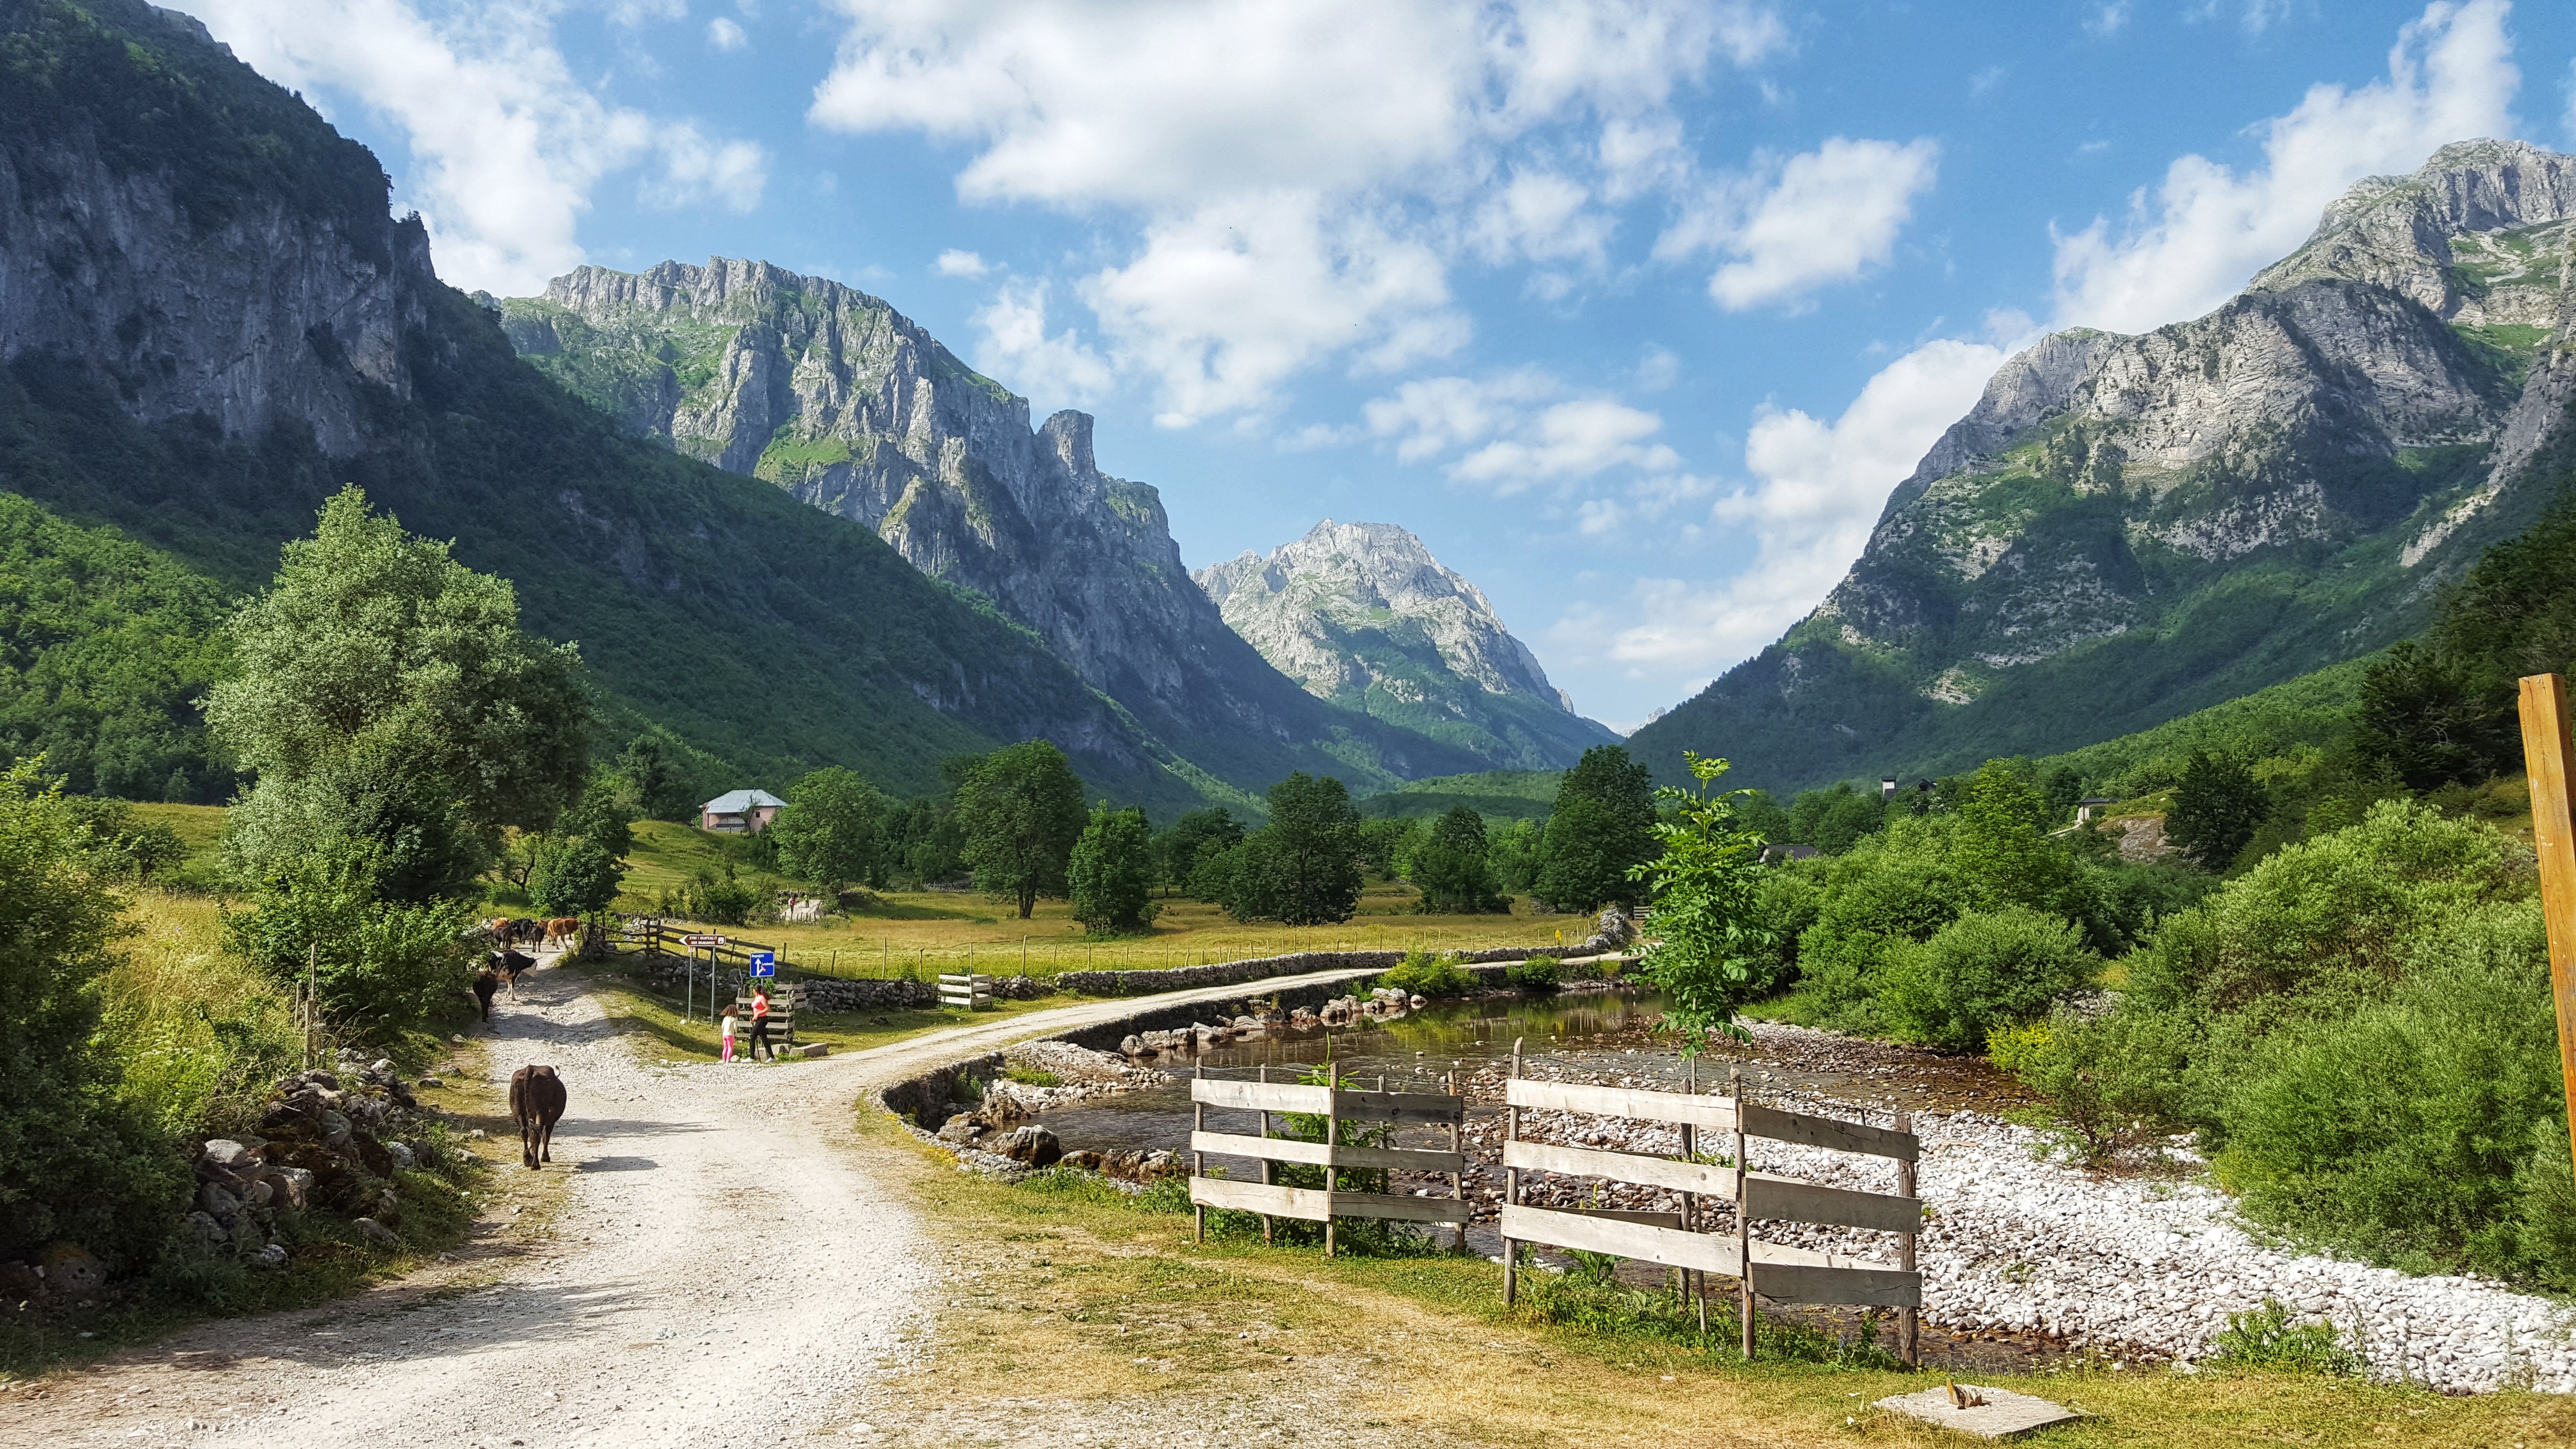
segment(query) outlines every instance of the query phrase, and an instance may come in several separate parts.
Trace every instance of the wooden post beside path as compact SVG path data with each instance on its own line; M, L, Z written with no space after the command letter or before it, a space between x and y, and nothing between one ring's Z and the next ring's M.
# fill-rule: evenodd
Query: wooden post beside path
M2576 793L2576 742L2572 742L2565 680L2553 673L2521 678L2519 703L2537 857L2548 940L2562 1071L2572 1142L2576 1142Z

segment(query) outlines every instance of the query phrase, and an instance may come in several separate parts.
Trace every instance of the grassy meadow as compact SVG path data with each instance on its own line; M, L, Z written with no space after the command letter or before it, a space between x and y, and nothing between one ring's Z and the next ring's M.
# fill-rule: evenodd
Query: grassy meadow
M1087 937L1064 901L1041 901L1025 922L1008 903L957 890L870 893L844 916L801 925L708 926L707 930L777 948L795 966L853 977L968 970L1042 976L1078 969L1143 969L1217 962L1301 950L1421 949L1447 951L1519 946L1539 948L1573 947L1591 934L1589 915L1537 915L1525 898L1507 915L1420 915L1418 891L1403 881L1371 882L1351 922L1312 928L1234 922L1220 907L1175 896L1159 900L1160 913L1146 934L1111 938ZM644 913L702 869L720 872L725 864L724 842L687 825L639 821L620 909ZM811 889L810 883L778 878L782 889Z

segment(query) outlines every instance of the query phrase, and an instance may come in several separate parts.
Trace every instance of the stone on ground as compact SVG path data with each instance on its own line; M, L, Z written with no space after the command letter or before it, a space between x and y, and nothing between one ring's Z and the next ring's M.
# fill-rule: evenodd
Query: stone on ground
M1956 1407L1947 1388L1936 1388L1880 1400L1877 1407L1983 1438L1997 1439L2082 1418L2081 1413L2039 1398L1996 1388L1960 1385L1986 1402L1966 1408Z

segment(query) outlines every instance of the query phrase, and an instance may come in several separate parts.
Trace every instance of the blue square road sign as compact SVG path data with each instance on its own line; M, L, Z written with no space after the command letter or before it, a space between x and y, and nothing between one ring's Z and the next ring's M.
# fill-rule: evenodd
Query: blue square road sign
M775 953L770 951L750 952L748 958L748 974L753 977L774 977L776 973Z

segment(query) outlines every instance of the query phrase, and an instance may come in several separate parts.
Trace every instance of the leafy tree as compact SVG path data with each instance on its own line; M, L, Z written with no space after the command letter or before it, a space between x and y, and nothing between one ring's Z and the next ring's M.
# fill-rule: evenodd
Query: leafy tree
M1358 828L1362 863L1368 874L1379 879L1393 879L1403 872L1400 862L1410 858L1410 847L1419 831L1419 822L1407 817L1378 817L1363 820Z
M1071 848L1085 827L1082 784L1061 750L1046 740L1033 740L992 752L975 764L958 791L957 815L967 838L962 858L974 870L976 886L990 895L1015 901L1021 919L1029 919L1038 896L1061 897L1066 893L1066 874Z
M2001 911L1963 915L1920 943L1908 942L1893 950L1884 966L1879 993L1881 1012L1902 1038L1946 1052L1983 1052L1990 1032L2037 1017L2060 994L2087 981L2100 963L2073 922L2023 907L2008 907Z
M2483 687L2457 659L2403 640L2367 666L2353 714L2355 753L2399 776L2409 788L2425 792L2453 782L2474 783L2519 765L2519 738L2514 696L2501 687Z
M1223 806L1189 811L1153 839L1153 856L1157 878L1166 890L1187 890L1201 857L1211 850L1223 851L1239 843L1244 835L1243 825Z
M575 647L544 645L521 632L512 584L468 569L450 559L447 545L408 535L390 515L376 515L353 485L324 504L314 536L287 543L275 582L243 607L227 627L239 672L208 692L208 726L265 788L325 781L336 767L365 751L398 763L404 776L442 781L473 829L546 829L586 782L588 700Z
M1507 896L1525 895L1535 890L1541 859L1542 836L1539 825L1530 819L1518 819L1489 836L1488 860L1498 889Z
M475 894L475 882L494 858L489 837L472 818L430 756L401 737L369 736L298 774L263 778L257 789L227 814L223 847L235 877L253 885L292 870L299 857L316 850L365 857L367 883L391 900L415 901Z
M1104 801L1094 811L1072 850L1068 874L1071 913L1092 935L1142 932L1161 908L1150 900L1153 883L1151 830L1141 809L1110 810Z
M300 990L312 964L324 1012L373 1040L385 1041L428 1022L435 1014L454 1005L472 976L464 935L474 907L462 898L402 899L378 880L379 851L374 841L343 835L288 858L259 883L249 911L225 913L223 928L225 947L292 991Z
M1459 914L1509 911L1510 901L1495 890L1484 821L1478 811L1462 804L1439 816L1421 843L1412 849L1410 878L1421 891L1420 909L1426 913Z
M138 821L130 803L93 796L64 795L61 803L85 841L85 849L94 867L107 877L147 882L179 865L186 855L186 844L170 826Z
M1563 778L1545 830L1536 892L1556 910L1587 912L1612 902L1632 904L1641 896L1632 869L1656 855L1654 791L1647 768L1632 761L1622 746L1592 746Z
M1232 874L1226 909L1239 920L1269 919L1300 927L1343 921L1354 913L1364 882L1359 856L1358 818L1342 781L1333 777L1314 778L1297 771L1268 790L1271 820L1244 842Z
M1826 855L1839 855L1849 851L1858 840L1879 830L1885 821L1885 804L1875 790L1863 792L1844 780L1827 789L1800 792L1787 812L1786 833L1780 838L1813 846Z
M874 785L847 768L831 767L811 772L788 790L787 803L766 833L773 838L781 865L791 874L818 882L831 894L850 884L883 885L889 867L885 822L899 807Z
M1758 895L1765 873L1757 860L1764 841L1738 818L1745 791L1710 792L1731 764L1685 751L1685 762L1697 784L1691 792L1669 787L1661 793L1676 806L1674 818L1651 826L1662 854L1632 868L1637 879L1651 885L1657 941L1643 956L1643 971L1670 999L1664 1022L1682 1035L1685 1053L1695 1054L1718 1036L1750 1039L1736 1020L1737 1011L1760 991L1775 940L1762 924Z
M1239 919L1250 918L1234 911L1240 900L1238 889L1247 853L1247 845L1240 843L1220 849L1213 845L1202 851L1187 881L1186 892L1192 899L1225 907Z
M1953 849L1956 864L1979 888L1978 908L2018 904L2054 910L2067 915L2083 914L2081 903L2067 899L2075 878L2071 856L2045 835L2052 812L2048 800L2005 761L1990 761L1959 787L1955 812L1961 824Z
M600 847L612 860L625 858L633 849L632 821L641 811L641 798L632 782L610 770L595 770L579 795L558 815L553 834L586 840Z
M113 963L112 942L133 932L120 918L119 898L97 876L80 829L58 788L43 785L36 761L20 760L0 781L0 942L0 1097L0 1256L26 1256L58 1237L81 1242L116 1265L144 1257L189 1190L185 1162L163 1144L149 1122L119 1104L119 1064L98 1033L97 981Z
M620 892L626 868L598 842L579 836L538 837L542 843L534 850L528 888L535 909L548 916L587 916L607 910Z
M2251 841L2271 809L2265 790L2245 764L2229 756L2215 756L2195 749L2186 765L2164 824L2166 839L2195 864L2214 873L2225 871Z

